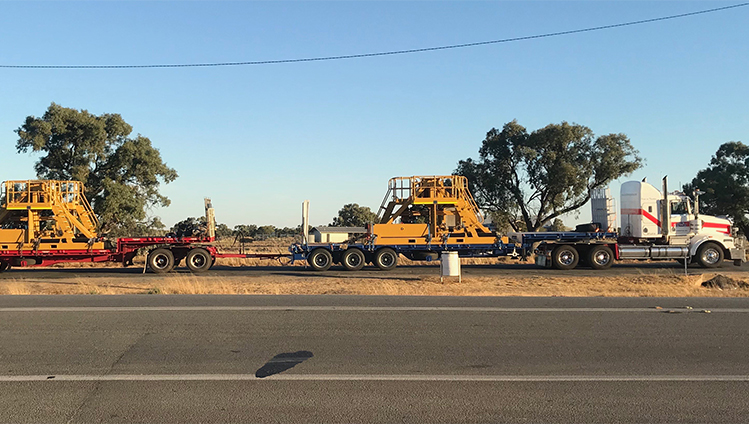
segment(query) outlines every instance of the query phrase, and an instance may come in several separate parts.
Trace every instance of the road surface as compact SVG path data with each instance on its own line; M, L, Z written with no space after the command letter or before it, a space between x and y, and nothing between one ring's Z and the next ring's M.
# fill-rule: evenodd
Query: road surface
M0 422L208 422L409 422L744 422L749 414L749 361L745 358L749 339L749 299L674 298L483 298L319 296L134 296L0 296Z

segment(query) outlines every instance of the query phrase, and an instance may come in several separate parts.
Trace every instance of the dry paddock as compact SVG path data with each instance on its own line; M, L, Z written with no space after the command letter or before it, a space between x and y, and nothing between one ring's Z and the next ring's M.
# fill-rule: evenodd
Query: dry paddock
M745 297L749 296L749 279L749 272L732 272L729 277L740 287L733 289L704 288L703 283L710 280L721 272L709 272L696 275L685 275L676 268L667 272L655 272L645 269L633 275L620 275L604 272L594 276L578 275L573 272L550 272L543 275L525 275L513 276L511 271L496 275L464 276L461 282L454 278L447 278L441 283L436 265L432 271L428 266L425 272L410 275L382 273L359 276L355 273L347 273L344 277L339 273L324 274L309 272L268 273L252 271L256 269L281 266L294 270L286 261L246 259L218 259L217 266L236 268L243 272L217 274L210 271L202 276L179 271L162 275L133 273L115 278L83 269L102 265L84 264L65 265L65 272L53 272L60 267L47 268L45 274L52 273L53 277L38 278L30 271L5 273L0 280L0 294L13 295L54 294L100 294L104 295L127 294L307 294L451 296L546 296L689 297L700 296ZM490 260L462 259L463 265L476 265L484 263L496 263L496 259Z

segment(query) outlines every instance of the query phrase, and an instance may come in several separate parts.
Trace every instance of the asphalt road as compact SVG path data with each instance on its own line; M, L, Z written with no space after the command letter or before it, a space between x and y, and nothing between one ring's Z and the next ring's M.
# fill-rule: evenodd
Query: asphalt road
M670 274L683 274L685 268L674 261L634 261L617 264L607 270L594 270L590 268L582 268L566 271L543 268L529 262L505 262L488 265L461 265L463 276L545 277L566 275L575 276L616 276L649 274L653 275ZM435 266L423 265L399 266L393 271L382 271L370 265L357 272L345 271L342 267L336 266L325 272L317 272L301 266L260 266L242 267L214 266L207 274L215 276L271 276L271 275L335 277L341 278L352 277L376 278L386 276L390 278L410 278L435 275ZM125 278L137 275L142 277L142 267L134 267L122 268L113 263L112 267L102 268L13 268L9 271L0 273L0 279L49 279L80 276L91 276L113 278ZM689 274L713 273L718 272L723 274L744 273L749 272L749 263L745 263L740 266L735 266L727 260L720 267L707 269L695 265L688 268ZM173 272L182 273L190 273L186 268L178 268ZM147 273L155 278L159 275Z
M0 422L292 422L745 422L749 414L749 366L745 351L749 343L749 298L667 298L491 298L304 296L0 296Z

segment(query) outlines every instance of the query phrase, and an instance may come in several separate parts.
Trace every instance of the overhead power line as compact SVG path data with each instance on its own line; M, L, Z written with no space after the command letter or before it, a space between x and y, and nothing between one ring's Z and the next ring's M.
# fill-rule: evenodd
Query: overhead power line
M173 68L238 66L284 64L294 63L327 61L362 58L399 55L464 48L545 38L604 30L664 21L717 12L748 6L748 2L733 5L661 17L600 26L541 34L486 41L431 47L380 52L305 58L252 61L200 63L178 64L113 65L4 65L0 64L0 68L33 69L122 69L145 68Z

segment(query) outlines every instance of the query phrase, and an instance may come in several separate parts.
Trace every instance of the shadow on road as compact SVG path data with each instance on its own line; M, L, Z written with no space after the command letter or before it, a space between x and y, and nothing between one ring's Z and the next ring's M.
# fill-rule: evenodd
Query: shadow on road
M258 378L263 378L280 373L292 368L298 364L305 361L313 356L312 352L306 351L298 351L296 352L282 353L275 356L259 369L256 371L255 376Z

